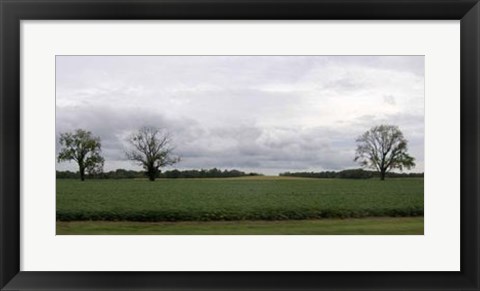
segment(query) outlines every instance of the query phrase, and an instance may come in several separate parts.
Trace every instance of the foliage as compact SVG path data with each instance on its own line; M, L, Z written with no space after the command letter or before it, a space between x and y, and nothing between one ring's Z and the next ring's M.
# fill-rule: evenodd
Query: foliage
M423 216L423 178L379 180L316 179L283 177L244 177L222 179L170 179L149 183L137 180L90 180L84 183L73 180L57 180L56 213L57 220L65 221L80 220L167 221L251 220L286 220L383 216Z
M165 166L172 165L180 161L180 158L173 156L170 135L166 131L151 127L143 127L129 137L128 141L132 149L126 151L127 158L139 164L145 169L150 181L154 181L158 175L160 168Z
M58 171L57 169L56 174L56 178L59 179L78 179L80 176L79 172L65 171Z
M333 178L356 179L367 179L375 177L380 177L379 173L375 171L371 171L360 169L346 169L348 170L336 171L310 172L288 172L280 173L279 176L301 177L310 178ZM403 173L389 172L385 174L386 177L395 178L423 178L425 174L421 173Z
M332 171L323 171L321 172L288 172L280 173L279 176L302 177L309 178L338 178L338 172Z
M158 172L157 178L228 178L233 177L256 176L261 176L261 174L255 173L245 173L245 172L233 169L234 170L221 170L214 168L215 169L204 170L206 169L198 170L171 170L163 172ZM145 177L145 172L141 171L128 170L122 169L118 169L113 171L104 172L93 177L99 179L136 179ZM79 172L63 171L57 171L55 176L59 179L70 179L79 178Z
M407 141L398 127L390 125L380 125L372 128L356 139L357 145L356 154L354 160L359 162L361 166L374 169L380 173L381 180L384 180L385 174L394 169L404 170L402 168L410 169L415 166L414 159L407 152Z
M344 170L339 172L338 174L338 178L351 179L366 179L371 178L373 177L373 173L362 169L350 169L348 170Z
M99 175L103 170L104 158L100 155L101 151L100 137L93 137L91 132L80 129L78 129L74 132L60 133L59 143L61 148L57 158L58 162L67 161L75 161L79 167L79 175L82 182L85 178L85 174L92 175Z
M166 171L160 174L160 178L225 178L234 177L255 176L261 176L261 174L255 173L245 173L245 172L233 169L233 170L222 170L215 168L207 170L203 169L199 170L182 170L184 171L176 170Z

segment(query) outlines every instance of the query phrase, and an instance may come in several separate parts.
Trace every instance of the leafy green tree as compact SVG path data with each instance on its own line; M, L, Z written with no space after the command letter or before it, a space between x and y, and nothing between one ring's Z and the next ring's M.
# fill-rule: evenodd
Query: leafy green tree
M135 162L143 167L150 181L155 181L161 167L172 165L180 161L180 158L173 155L173 148L171 145L172 142L170 136L166 131L151 127L143 127L129 137L128 141L131 149L126 151L126 158Z
M101 143L99 137L94 137L90 131L86 131L82 129L78 129L72 132L61 133L59 141L61 148L57 158L58 162L69 161L74 161L78 164L81 181L84 181L86 173L90 175L100 174L103 171L104 159L101 155Z
M354 160L360 163L363 167L372 168L379 172L381 180L385 180L385 174L394 169L404 170L403 168L409 169L415 166L414 158L408 154L407 141L404 137L398 126L386 125L380 125L374 127L367 131L356 139L357 145L356 154Z

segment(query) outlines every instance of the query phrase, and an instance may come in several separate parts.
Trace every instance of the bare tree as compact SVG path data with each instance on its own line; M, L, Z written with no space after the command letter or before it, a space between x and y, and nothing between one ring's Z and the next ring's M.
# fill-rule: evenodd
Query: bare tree
M103 171L104 158L100 155L101 149L100 137L94 137L91 132L80 129L78 129L74 132L61 133L59 141L61 148L57 158L58 162L67 161L74 161L79 165L80 178L83 182L85 178L85 173L90 174L97 174Z
M154 181L158 174L161 167L172 165L180 161L180 158L173 155L173 148L171 145L171 139L169 133L164 130L151 127L143 127L129 137L128 139L131 149L126 151L127 158L141 165L145 170L150 181Z
M415 166L414 159L407 152L407 141L404 137L398 126L386 125L380 125L372 128L356 139L357 145L356 153L354 161L358 161L363 166L377 170L380 174L380 179L384 181L386 173L394 169L404 170L403 168L409 169Z

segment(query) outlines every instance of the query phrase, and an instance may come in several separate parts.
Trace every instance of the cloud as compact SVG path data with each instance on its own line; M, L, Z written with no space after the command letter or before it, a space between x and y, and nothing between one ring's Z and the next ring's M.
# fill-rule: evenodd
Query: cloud
M357 167L353 160L356 137L374 125L384 123L399 125L410 142L410 151L418 160L416 171L423 171L424 130L423 57L325 57L317 56L295 57L71 57L57 57L57 104L56 127L57 134L79 128L90 130L102 139L102 148L106 161L106 169L138 167L124 158L125 137L131 132L145 125L166 128L172 134L176 152L183 157L177 168L235 168L272 174L284 171L329 170ZM75 169L73 164L57 164L58 169Z
M390 105L394 105L396 104L395 99L396 98L392 95L385 95L384 98L384 102Z

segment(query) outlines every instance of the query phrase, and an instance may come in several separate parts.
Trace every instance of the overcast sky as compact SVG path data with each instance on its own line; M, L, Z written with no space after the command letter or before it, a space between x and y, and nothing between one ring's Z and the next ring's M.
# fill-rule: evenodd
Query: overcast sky
M126 135L143 126L152 126L167 129L171 134L177 153L183 160L174 167L179 169L222 168L275 174L286 171L308 171L337 170L359 167L353 160L356 146L354 139L374 125L384 124L398 125L409 142L409 151L416 159L417 166L411 171L424 172L424 56L109 56L56 56L56 134L80 128L88 130L101 138L106 171L120 168L141 170L140 167L125 159L124 152ZM73 163L59 163L57 170L78 170Z

